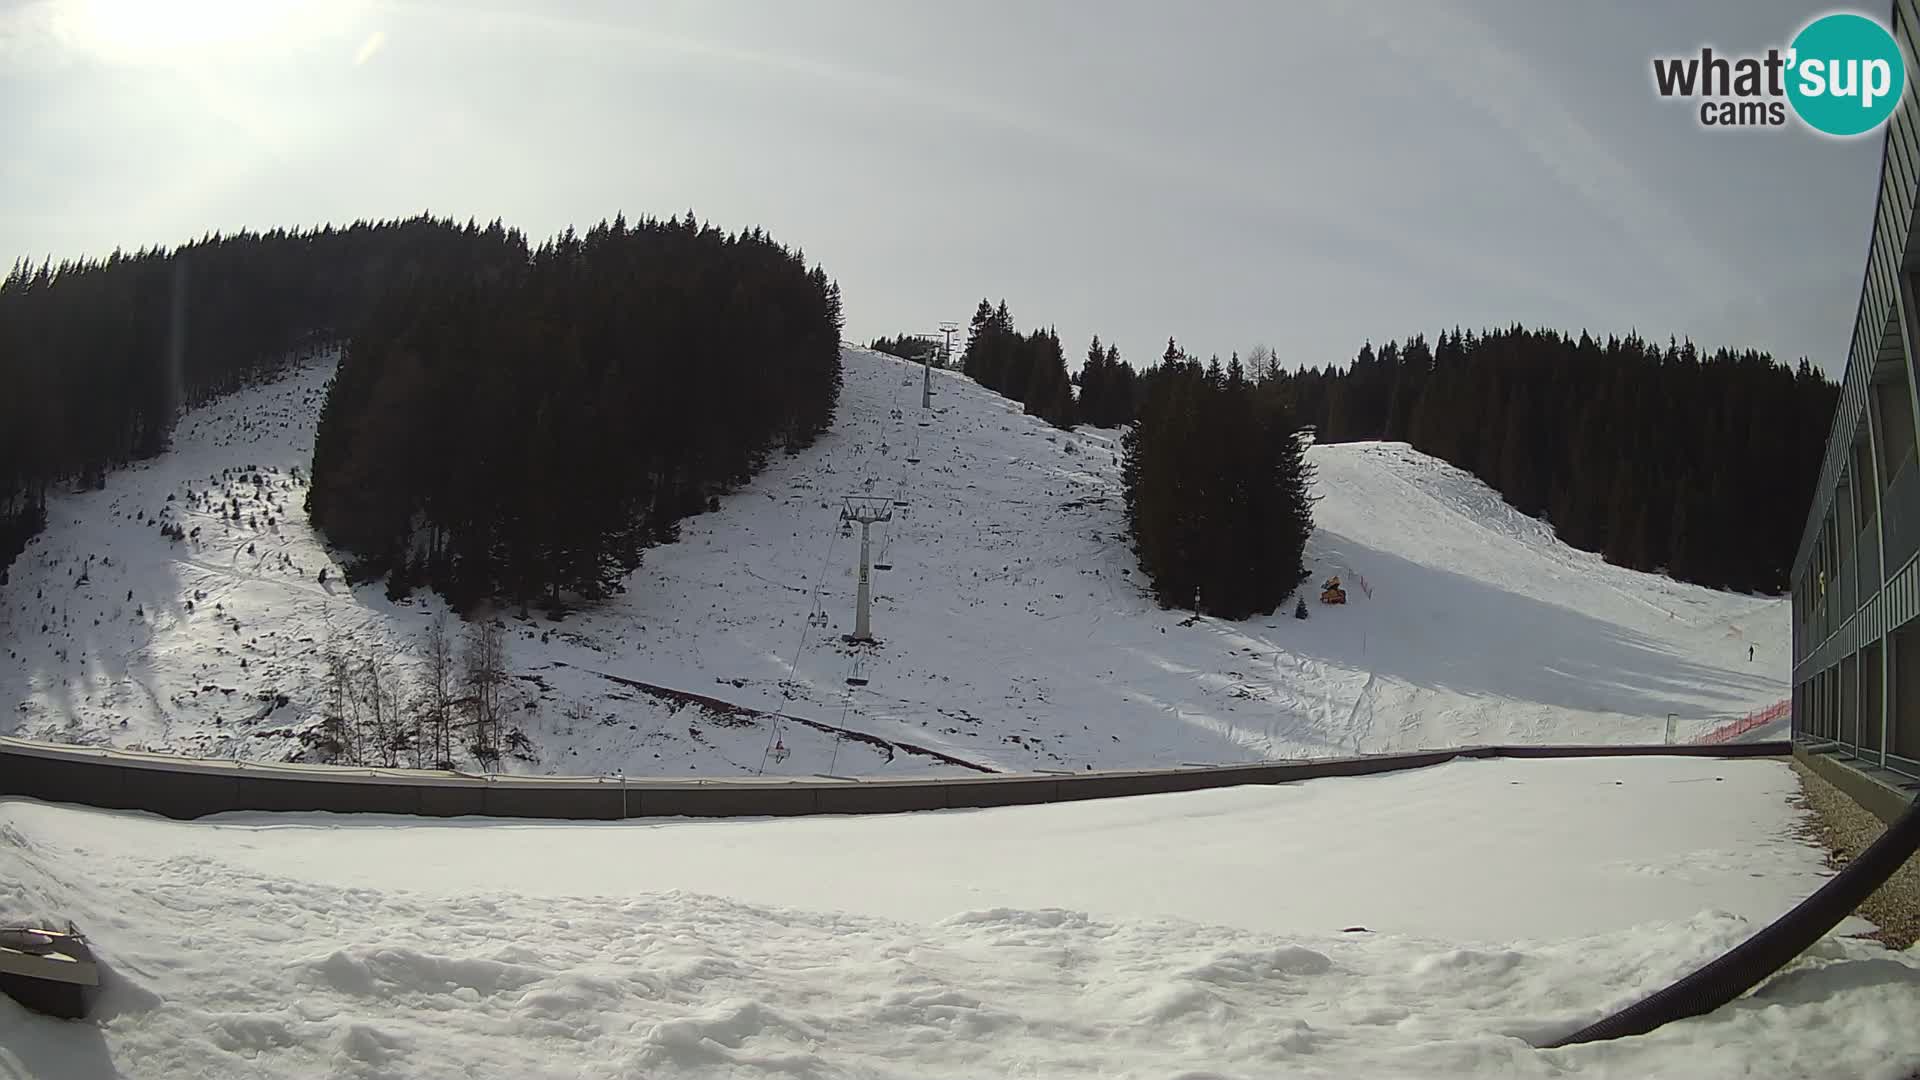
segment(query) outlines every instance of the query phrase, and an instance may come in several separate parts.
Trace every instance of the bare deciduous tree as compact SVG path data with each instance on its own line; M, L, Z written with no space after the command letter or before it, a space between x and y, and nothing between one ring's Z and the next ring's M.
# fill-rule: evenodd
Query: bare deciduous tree
M483 767L490 769L496 766L501 755L500 720L500 694L506 680L506 657L503 637L492 618L479 618L470 625L461 656L461 683L467 706L472 734L471 752Z
M455 701L457 675L452 643L447 634L446 616L441 615L429 626L426 636L424 663L414 711L414 766L452 768L452 717Z
M360 658L358 665L361 714L365 728L361 743L365 754L361 763L377 764L384 767L395 767L406 741L404 727L401 722L398 694L389 663L378 652Z
M569 700L562 712L567 724L566 729L561 734L572 736L578 728L584 726L594 718L592 706L587 700L577 698Z
M1269 346L1264 344L1256 344L1248 352L1245 364L1248 375L1256 380L1268 375L1271 370L1277 370L1278 366L1277 352Z
M360 752L359 697L354 681L351 659L339 640L330 633L323 653L327 670L327 700L322 722L322 730L327 740L322 749L340 763L359 764L362 760Z

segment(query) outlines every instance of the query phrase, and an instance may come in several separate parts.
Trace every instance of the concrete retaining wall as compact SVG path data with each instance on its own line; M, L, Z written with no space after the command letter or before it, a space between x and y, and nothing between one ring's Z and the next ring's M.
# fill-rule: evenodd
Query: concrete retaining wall
M1791 748L1786 742L1688 746L1519 746L1479 747L1286 762L1124 771L1039 773L904 779L788 778L750 779L622 779L601 777L482 776L432 771L342 768L192 759L0 738L0 794L104 808L142 810L180 819L244 810L611 820L634 817L741 817L883 813L1059 802L1419 769L1458 758L1531 758L1652 755L1719 757L1786 756Z

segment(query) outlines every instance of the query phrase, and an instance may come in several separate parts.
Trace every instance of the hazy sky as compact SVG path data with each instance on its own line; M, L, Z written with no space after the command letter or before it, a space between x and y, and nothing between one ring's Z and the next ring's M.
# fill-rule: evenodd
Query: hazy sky
M613 215L694 211L725 228L761 223L840 280L853 338L966 320L981 295L1007 299L1019 325L1055 324L1073 356L1095 330L1143 364L1173 335L1201 355L1270 342L1290 364L1345 360L1363 340L1515 321L1759 347L1840 371L1863 275L1881 140L1829 141L1798 128L1704 132L1690 106L1653 95L1651 56L1779 45L1823 5L1764 0L1580 4L1530 0L1157 2L990 0L373 3L356 0L0 0L0 262L180 242L205 231L433 213L507 221L538 237Z

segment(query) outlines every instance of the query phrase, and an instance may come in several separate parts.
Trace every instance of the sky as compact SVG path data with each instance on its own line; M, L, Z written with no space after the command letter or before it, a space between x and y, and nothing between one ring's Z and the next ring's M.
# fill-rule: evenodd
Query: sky
M1770 0L1632 0L1596 6L1516 0L1201 0L1180 4L1118 0L809 0L371 2L367 0L0 0L0 257L67 258L183 241L210 232L433 213L517 225L535 239L607 218L688 211L727 229L761 224L841 282L851 339L967 321L981 296L1006 300L1019 326L1054 325L1074 358L1094 332L1144 366L1174 337L1200 356L1269 344L1287 365L1344 362L1364 342L1515 322L1763 349L1841 372L1865 267L1882 139L1830 140L1798 127L1731 132L1702 129L1694 107L1653 93L1652 57L1780 46L1825 6Z

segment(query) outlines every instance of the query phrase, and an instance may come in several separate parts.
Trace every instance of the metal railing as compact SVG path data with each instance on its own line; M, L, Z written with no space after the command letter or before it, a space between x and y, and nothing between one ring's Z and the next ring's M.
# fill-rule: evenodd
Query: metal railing
M1858 566L1857 595L1863 597L1870 596L1884 584L1880 555L1879 519L1875 517L1857 535L1855 549Z
M1920 549L1920 470L1912 457L1908 457L1897 472L1882 501L1882 511L1885 527L1885 577L1890 577L1904 567Z

